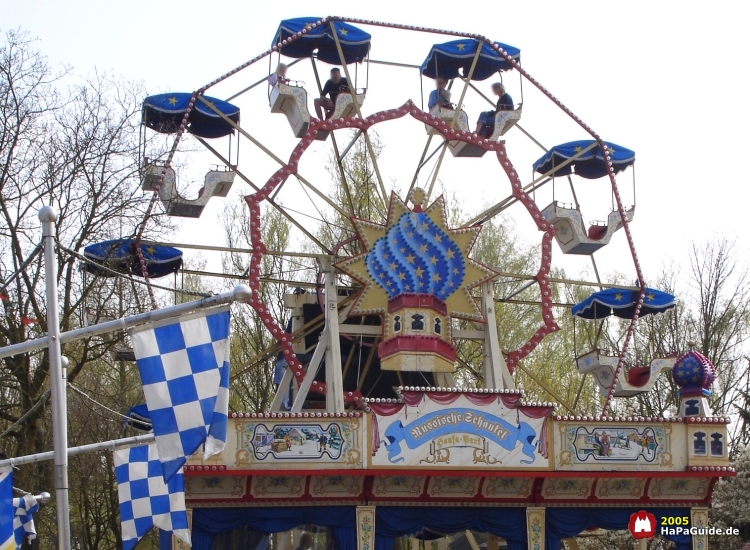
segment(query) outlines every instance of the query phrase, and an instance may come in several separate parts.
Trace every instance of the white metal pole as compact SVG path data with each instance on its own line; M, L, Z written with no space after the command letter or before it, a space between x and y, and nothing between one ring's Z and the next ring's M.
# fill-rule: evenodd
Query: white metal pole
M157 321L189 313L197 310L234 302L248 302L252 295L250 288L244 284L236 285L233 290L194 301L119 319L68 331L60 334L59 341L62 345L76 340L119 330L125 330L138 325ZM47 347L47 337L41 338L7 346L0 348L0 359L23 353L28 353Z
M68 460L66 375L63 369L60 340L57 277L57 260L55 248L55 224L58 214L52 206L45 206L40 209L38 216L42 224L42 233L44 245L44 257L47 309L47 333L49 356L49 372L51 384L51 396L54 458L54 483L55 487L58 537L58 548L62 550L71 550L69 501L68 494Z
M112 451L139 445L152 444L155 440L155 435L151 433L146 434L74 447L68 448L68 456L74 456L85 453L103 451ZM49 451L15 458L0 460L0 467L9 466L16 466L50 460L54 459L54 451Z

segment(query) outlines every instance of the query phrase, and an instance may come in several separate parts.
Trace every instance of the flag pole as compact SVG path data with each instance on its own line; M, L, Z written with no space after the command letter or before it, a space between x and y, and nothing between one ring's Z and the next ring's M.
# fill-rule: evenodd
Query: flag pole
M63 550L71 550L70 517L68 491L68 462L66 374L61 353L57 280L57 265L55 225L57 213L52 206L43 206L37 215L42 223L42 234L44 245L44 257L47 311L47 341L51 387L51 394L54 460L54 483L55 487L58 539L58 549Z
M119 330L125 330L138 325L175 317L202 309L237 302L247 303L252 297L252 292L246 284L239 284L232 290L197 300L110 321L84 327L61 333L58 340L60 344L65 344L76 340ZM0 348L0 359L24 353L29 353L46 347L48 342L48 336L15 344Z
M147 434L140 435L119 439L106 441L68 448L68 457L92 452L121 450L129 447L150 444L155 442L155 436L152 432ZM0 460L0 467L9 466L15 467L21 465L35 463L54 459L54 451L46 451L48 452L37 453L9 459Z

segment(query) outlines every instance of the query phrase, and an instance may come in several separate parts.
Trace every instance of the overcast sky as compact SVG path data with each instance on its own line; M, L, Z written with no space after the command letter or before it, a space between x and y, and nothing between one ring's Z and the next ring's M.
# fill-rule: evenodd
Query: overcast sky
M748 158L747 25L749 7L743 2L616 2L594 3L546 2L343 2L339 3L191 1L165 2L157 0L120 2L75 0L71 2L0 0L0 27L28 30L53 65L70 64L79 75L103 70L144 82L149 92L192 91L268 48L280 20L291 17L334 14L478 33L521 49L523 66L604 138L636 151L637 210L632 229L647 278L655 276L665 262L685 260L689 244L724 235L737 240L739 254L746 258L750 237L747 227L748 177L736 169ZM440 181L473 212L508 195L509 185L489 154L482 159L445 159ZM424 128L412 121L381 131L385 146L383 168L386 187L407 188L426 139ZM296 143L282 115L270 115L264 85L236 101L242 109L242 125L284 159ZM525 82L522 125L547 147L587 136ZM408 98L420 103L420 81L417 71L372 65L364 113L402 105ZM439 36L366 28L373 36L372 59L421 64L432 43L450 40ZM604 219L611 207L607 180L579 182L585 219ZM531 163L543 153L516 129L505 135L510 156L525 181L532 181ZM222 204L215 198L198 223L191 223L169 240L218 244L211 232ZM619 271L630 278L634 273L622 230L597 257L605 272ZM277 167L257 149L243 144L239 168L262 184ZM268 73L267 59L207 93L223 99ZM302 171L322 189L327 187L323 163L331 145L317 144L305 158ZM286 204L315 214L315 209L301 203L299 185L290 181L280 196ZM528 242L539 242L519 206L510 215ZM309 62L290 68L291 76L305 81L308 92L316 91ZM555 262L575 274L588 266L584 258L564 258L556 247ZM464 102L472 124L480 111L488 107L471 92ZM626 203L633 203L630 173L618 179ZM521 101L517 74L504 76L514 100ZM536 195L542 209L552 198L551 188ZM568 202L569 198L562 181L557 181L556 198ZM197 172L204 171L211 157L196 156ZM234 185L238 194L247 192L240 180ZM489 94L490 80L477 84ZM363 65L358 72L362 87Z

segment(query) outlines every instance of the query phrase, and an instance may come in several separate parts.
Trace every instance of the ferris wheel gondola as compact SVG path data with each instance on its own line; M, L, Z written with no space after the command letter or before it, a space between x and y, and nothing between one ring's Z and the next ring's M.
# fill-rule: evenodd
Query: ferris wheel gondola
M292 58L310 58L315 64L315 59L322 62L335 65L342 63L351 64L359 63L367 59L370 47L371 35L353 25L339 21L326 25L318 25L319 18L311 17L303 17L282 21L274 36L272 44L282 43L304 30L305 34L291 44L279 48L279 54ZM271 112L285 114L296 137L301 138L307 131L311 117L307 100L307 92L301 84L277 77L271 84L270 98ZM347 118L355 114L357 110L364 102L367 88L358 91L355 81L353 86L347 82L348 86L337 94L329 119ZM316 139L325 141L331 132L326 130L317 131ZM322 91L316 69L319 91Z
M187 116L185 130L198 138L214 139L231 136L240 119L240 109L231 103L207 96L196 99L191 93L167 93L146 97L142 107L142 120L143 126L160 133L169 134L176 133ZM151 161L145 156L142 171L142 190L149 192L157 192L168 216L199 218L211 197L226 197L231 189L236 174L230 165L225 169L213 169L206 173L203 186L195 199L188 199L180 195L177 188L177 177L174 169L162 161Z
M458 78L464 81L466 85L458 102L454 105L442 97L449 97L447 92L438 87L436 95L442 99L430 106L430 114L439 118L443 124L465 133L471 132L467 113L463 110L463 101L467 87L471 81L483 81L496 74L513 69L513 65L485 42L477 39L461 39L439 44L434 44L420 67L420 74L436 81L436 87L439 79L451 80ZM494 127L488 139L495 142L521 119L521 106L517 109L497 110L493 115ZM453 140L447 142L452 155L456 157L482 157L487 150L463 141ZM520 58L520 49L504 44L498 44L516 63ZM438 135L438 131L430 125L426 125L428 135Z
M630 320L639 308L639 317L664 313L676 307L675 296L666 292L646 287L643 303L639 305L640 291L617 288L608 288L593 293L584 300L574 305L571 310L571 315L575 318L594 320L604 320L612 316ZM615 388L614 397L630 397L650 391L654 386L662 370L669 370L674 366L677 354L673 353L665 357L654 357L649 366L631 366L626 373L624 369L619 370ZM603 392L609 391L621 357L602 352L598 347L574 359L580 374L591 374L596 380Z
M235 171L229 168L216 168L208 171L205 176L204 185L198 192L198 197L194 199L187 199L181 196L177 190L176 175L174 169L158 161L151 161L147 159L143 171L142 190L152 192L157 191L167 214L171 216L193 218L199 218L210 199L214 197L226 198L231 189L236 175ZM162 173L166 170L164 176L162 180Z
M545 218L557 228L556 239L563 253L568 254L590 255L609 243L614 234L623 226L622 215L619 210L613 209L608 216L606 222L594 222L586 229L577 199L575 204L566 204L555 200L542 211ZM583 140L556 145L534 163L533 170L549 178L572 175L589 180L603 178L609 174L609 170L598 142L593 140ZM612 165L613 173L618 173L635 164L635 152L610 142L605 144ZM628 222L632 221L635 210L634 205L625 211L625 216ZM570 183L573 190L572 179Z

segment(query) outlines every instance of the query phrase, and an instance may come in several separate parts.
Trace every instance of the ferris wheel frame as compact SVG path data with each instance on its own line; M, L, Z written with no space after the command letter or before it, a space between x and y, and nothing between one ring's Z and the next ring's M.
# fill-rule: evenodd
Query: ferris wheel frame
M485 44L504 59L507 63L551 101L589 135L600 150L608 171L609 180L637 275L640 295L624 339L610 390L607 394L602 414L610 407L615 390L615 383L624 365L624 358L630 344L646 291L646 285L615 176L615 170L606 144L599 135L520 65L518 61L496 43L479 34L335 16L321 19L258 55L193 92L168 154L143 221L136 235L136 250L146 281L148 276L140 244L144 229L156 202L158 193L187 127L190 113L198 102L212 110L242 136L257 146L282 166L263 188L258 187L201 137L197 140L254 189L255 193L247 199L257 231L259 213L251 206L258 200L267 201L328 254L332 252L275 202L269 193L263 192L269 184L276 186L292 174L304 185L342 215L349 216L347 212L298 173L294 156L300 154L310 143L309 135L302 138L287 163L278 157L258 140L220 111L204 97L206 91L302 37L311 30L323 25L333 25L335 21L472 39L480 44L458 101L459 109L469 87L476 89L471 83L471 77L481 50ZM449 140L461 141L494 151L512 184L512 194L472 220L470 224L483 224L512 203L521 202L532 216L539 230L544 231L540 269L534 279L539 284L544 325L520 348L511 352L508 357L508 367L512 369L519 361L534 349L544 336L557 329L549 301L545 302L545 293L549 295L549 266L551 259L551 243L556 229L544 221L538 208L527 193L546 183L546 173L524 187L506 154L503 140L494 143L475 135L455 131L458 109L449 126L417 108L413 104L363 117L358 101L353 101L357 116L334 121L311 118L310 128L330 131L345 128L360 130L355 139L363 135L378 181L379 193L385 201L387 195L367 130L372 125L385 120L385 116L421 116L423 122L436 128L445 139L428 192L430 196ZM251 272L265 249L251 223L251 235L253 246L249 280L255 295L260 274ZM349 70L337 34L332 32L344 71L349 82ZM266 324L264 306L255 299L250 302ZM430 141L428 140L410 189L414 187L419 170L423 165ZM340 155L334 140L334 151L339 164L354 142ZM265 78L229 97L235 98L263 82ZM284 349L283 337L278 333L277 339ZM315 389L325 394L325 387L318 385ZM530 134L521 128L524 134L540 145ZM273 332L275 321L266 326ZM373 121L373 116L384 117Z

